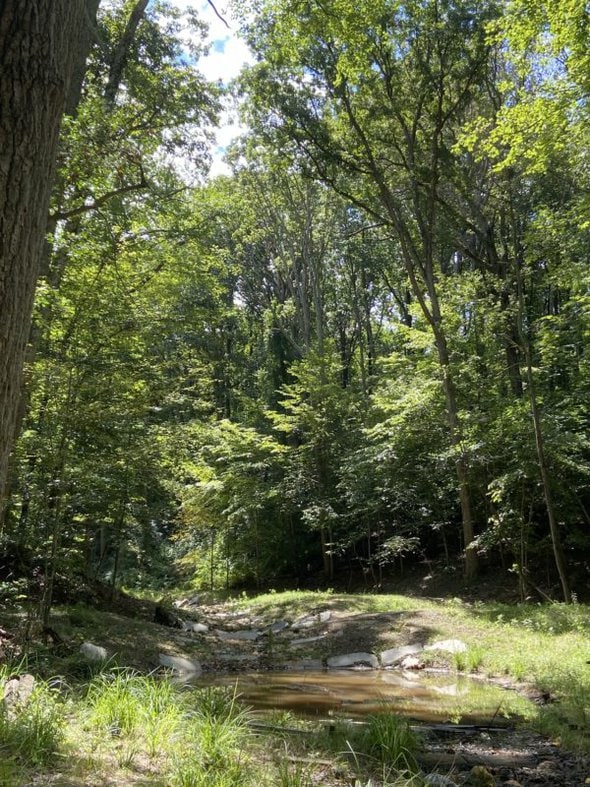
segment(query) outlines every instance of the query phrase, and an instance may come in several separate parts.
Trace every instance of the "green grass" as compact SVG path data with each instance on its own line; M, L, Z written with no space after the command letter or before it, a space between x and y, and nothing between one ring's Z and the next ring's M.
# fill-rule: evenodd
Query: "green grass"
M227 689L211 687L201 691L195 708L188 713L185 719L184 739L176 754L171 780L174 787L200 787L207 784L216 787L240 787L251 782L250 770L245 763L245 753L250 737L249 722L251 718L249 711L239 704L235 692Z
M0 702L0 758L9 772L13 766L44 766L50 763L60 748L64 739L66 719L66 710L65 705L56 688L46 681L36 681L29 697L13 703ZM0 696L4 697L6 684L9 679L15 677L15 672L4 666L0 671Z
M408 722L385 711L369 717L367 726L360 739L364 751L376 760L380 766L387 766L402 774L412 775L416 773L418 769L416 755L420 745L419 737L410 729Z

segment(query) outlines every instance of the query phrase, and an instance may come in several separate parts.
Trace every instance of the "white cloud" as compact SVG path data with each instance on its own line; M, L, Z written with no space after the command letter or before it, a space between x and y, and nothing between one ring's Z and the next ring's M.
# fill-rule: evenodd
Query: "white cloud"
M237 76L242 67L247 63L253 63L253 56L245 42L238 37L237 26L231 16L229 4L223 0L214 3L219 17L210 4L204 0L197 2L189 0L172 0L173 5L182 11L191 8L196 9L199 17L209 28L206 40L209 46L209 54L199 59L198 66L207 79L214 80L221 80L225 85ZM222 22L219 15L226 21L227 25Z
M243 66L254 62L253 56L245 42L238 37L236 24L231 17L229 3L224 0L215 3L215 7L220 16L226 21L227 25L221 21L209 3L203 0L172 0L173 5L180 9L196 8L200 19L208 25L209 29L206 40L209 47L209 54L200 58L197 65L202 74L210 81L220 81L226 86L238 75ZM209 174L211 178L221 174L230 174L230 169L223 161L225 150L237 136L244 132L245 128L237 122L235 109L228 106L223 111L220 118L220 126L215 133L215 142L212 152L212 164Z
M223 51L216 51L212 48L209 54L199 60L198 67L207 79L214 80L220 79L225 85L237 76L244 65L253 62L252 54L246 44L242 41L234 37L228 37Z

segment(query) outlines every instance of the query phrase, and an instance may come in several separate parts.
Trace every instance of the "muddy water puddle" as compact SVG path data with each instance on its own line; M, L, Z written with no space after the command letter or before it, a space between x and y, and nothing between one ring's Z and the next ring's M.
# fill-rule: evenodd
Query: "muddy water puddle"
M416 673L403 673L392 671L344 671L243 673L239 675L215 675L195 681L198 686L222 685L235 687L241 701L259 711L286 710L307 717L323 717L338 716L356 718L386 710L423 723L442 723L494 725L500 726L512 719L526 716L529 702L514 692L485 681L451 675Z

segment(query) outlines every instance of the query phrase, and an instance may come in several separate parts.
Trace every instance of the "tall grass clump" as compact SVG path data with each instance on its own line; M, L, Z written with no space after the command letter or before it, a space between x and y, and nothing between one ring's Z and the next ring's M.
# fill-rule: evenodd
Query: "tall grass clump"
M251 718L251 712L239 704L236 693L225 688L212 687L203 690L197 695L195 708L187 714L182 745L178 753L172 777L173 787L244 787L253 781L243 752L250 737L249 722Z
M309 769L300 763L292 763L285 759L281 759L278 765L276 780L277 787L313 787L314 783Z
M552 670L540 671L536 678L537 685L556 701L540 707L537 725L542 732L557 738L570 749L590 752L590 741L588 737L590 726L590 667L562 665L557 668L552 664Z
M45 765L50 761L59 749L63 741L65 732L65 712L64 705L57 691L47 682L35 681L30 694L14 701L0 703L0 758L6 767L12 762L28 767ZM3 697L10 676L5 668L0 675L0 692Z
M183 700L169 679L144 676L129 670L120 670L112 672L100 674L89 683L86 698L90 725L98 729L106 730L114 735L129 735L133 734L142 739L150 756L155 756L161 744L168 746L169 742L181 725L185 709Z
M416 756L420 744L418 736L411 729L407 721L387 712L375 714L369 717L367 726L359 742L363 752L370 756L379 766L387 768L409 777L417 772L418 768Z
M142 708L140 698L140 686L145 679L139 675L129 671L123 670L109 673L102 673L98 675L89 683L86 698L89 709L89 719L91 726L108 731L114 735L127 735L139 728L142 720Z

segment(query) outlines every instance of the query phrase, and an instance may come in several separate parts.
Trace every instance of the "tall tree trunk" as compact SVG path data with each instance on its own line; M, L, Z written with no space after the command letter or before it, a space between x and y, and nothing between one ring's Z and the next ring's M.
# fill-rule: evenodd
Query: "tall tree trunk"
M20 397L20 385L26 345L29 333L35 286L43 245L56 158L60 124L72 86L85 60L90 43L88 32L88 7L85 0L12 0L0 5L0 509L3 505L9 459L16 427Z

